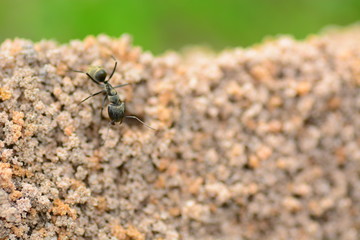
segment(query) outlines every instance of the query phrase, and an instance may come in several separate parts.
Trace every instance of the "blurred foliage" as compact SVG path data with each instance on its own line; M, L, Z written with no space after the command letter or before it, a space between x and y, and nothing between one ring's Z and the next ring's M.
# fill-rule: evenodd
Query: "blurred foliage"
M104 33L117 37L124 33L130 33L134 38L134 43L157 54L169 49L177 49L190 44L204 44L217 49L238 46L246 46L256 43L261 42L264 37L280 34L290 34L298 38L303 38L312 33L316 33L328 25L347 25L358 21L360 14L360 0L218 0L78 0L0 0L0 40L17 37L28 38L35 41L42 39L54 39L60 42L65 42L77 38L81 39L90 34L94 35Z

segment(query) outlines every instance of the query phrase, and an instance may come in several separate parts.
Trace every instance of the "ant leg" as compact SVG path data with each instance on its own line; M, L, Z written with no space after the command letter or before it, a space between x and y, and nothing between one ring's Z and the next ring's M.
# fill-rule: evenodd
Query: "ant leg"
M115 123L112 121L110 122L109 123L106 134L103 144L104 145L108 137L109 129L110 129L110 125L113 125Z
M102 113L104 108L107 97L107 95L105 95L103 100L100 114L100 117L102 117Z
M103 90L101 91L100 91L89 96L81 101L78 105L79 105L88 99L101 93L102 93L106 92Z
M126 84L121 84L114 87L112 88L116 89L114 88L118 88L128 85L132 84L130 83L124 83Z
M155 131L157 130L153 128L146 124L141 120L137 117L135 116L125 116L125 118L130 118L135 119L147 127Z
M113 70L109 78L106 82L110 82L109 81L112 77L115 72L115 71L117 67L117 63L116 59L112 56L113 60L114 58L115 64Z

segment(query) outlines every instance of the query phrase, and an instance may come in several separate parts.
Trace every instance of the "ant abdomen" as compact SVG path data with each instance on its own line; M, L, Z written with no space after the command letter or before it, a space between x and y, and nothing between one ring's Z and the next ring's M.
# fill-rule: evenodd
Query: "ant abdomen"
M108 106L108 111L109 117L111 120L113 124L117 122L119 122L121 123L125 115L125 103L123 102L119 103L121 104L116 104L110 103Z

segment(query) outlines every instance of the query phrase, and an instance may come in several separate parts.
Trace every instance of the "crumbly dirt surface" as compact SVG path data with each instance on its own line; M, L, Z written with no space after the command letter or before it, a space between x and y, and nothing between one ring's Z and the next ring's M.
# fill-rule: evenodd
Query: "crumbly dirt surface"
M167 239L223 239L227 240L256 239L360 239L360 30L356 28L346 31L311 37L303 41L296 41L289 37L281 37L247 49L231 49L218 53L193 50L183 54L169 52L158 57L133 46L129 36L113 39L106 36L92 37L62 45L49 41L35 43L21 39L7 40L0 47L0 239L111 239L116 240ZM82 99L101 89L83 74L68 71L72 69L85 71L89 65L103 66L109 74L114 66L113 55L119 64L110 84L134 83L117 91L127 105L128 114L136 115L158 131L152 131L135 121L126 120L122 125L110 126L106 108L101 116L102 95L96 96L78 105Z

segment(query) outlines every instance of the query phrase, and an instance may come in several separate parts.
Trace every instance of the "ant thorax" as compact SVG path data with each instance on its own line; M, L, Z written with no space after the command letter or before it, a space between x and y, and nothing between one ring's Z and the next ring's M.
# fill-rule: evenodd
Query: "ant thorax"
M115 96L108 95L107 97L109 102L113 104L121 104L122 102L119 97L118 95L113 95Z
M105 85L104 87L108 96L113 96L117 95L117 91L109 84L105 84Z

